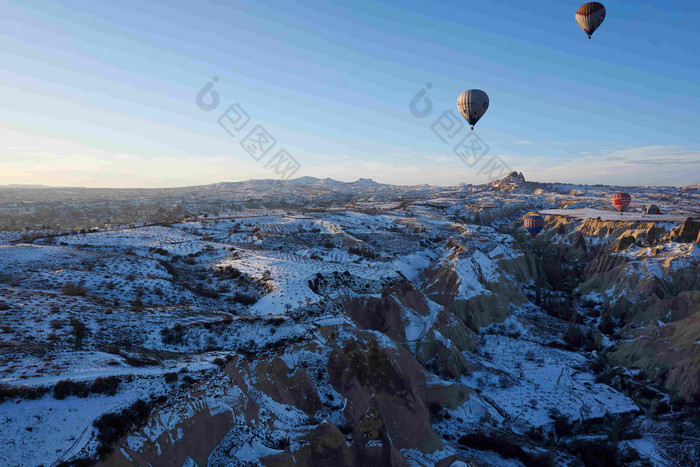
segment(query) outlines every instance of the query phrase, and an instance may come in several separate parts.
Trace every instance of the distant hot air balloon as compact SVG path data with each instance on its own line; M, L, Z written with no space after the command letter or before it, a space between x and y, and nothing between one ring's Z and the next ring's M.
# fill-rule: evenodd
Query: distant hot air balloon
M581 6L577 11L575 17L577 23L583 31L587 34L589 38L602 23L606 15L606 9L601 3L595 2L590 2Z
M622 192L618 192L612 195L611 201L614 207L621 213L627 210L631 202L631 197L628 193Z
M525 228L530 234L534 238L540 232L541 232L544 227L544 220L542 216L538 215L532 215L525 218L524 223Z
M472 131L474 126L485 113L489 105L489 100L488 96L484 91L477 89L470 89L459 95L457 103L458 110L471 126Z

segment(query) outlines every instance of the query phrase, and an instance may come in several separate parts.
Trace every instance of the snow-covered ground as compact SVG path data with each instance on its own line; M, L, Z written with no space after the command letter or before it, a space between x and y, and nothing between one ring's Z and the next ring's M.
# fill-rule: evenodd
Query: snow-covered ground
M220 188L219 197L241 196L215 214L191 216L170 224L112 229L55 236L42 233L31 239L23 232L0 233L0 463L4 465L45 465L96 454L97 444L93 421L103 414L117 412L138 400L155 401L153 416L127 435L116 454L135 464L135 454L157 444L158 455L187 441L184 431L194 417L227 414L233 424L209 454L209 463L262 462L265 457L306 449L308 433L331 423L342 428L346 445L352 446L354 426L349 426L350 396L329 382L329 361L348 341L369 336L397 356L400 349L425 375L427 391L463 391L467 396L432 414L438 449L426 454L416 446L399 450L410 465L432 465L451 455L493 465L525 465L520 460L458 443L461 435L487 426L519 437L530 436L534 430L551 433L558 416L578 426L608 417L630 417L649 429L642 437L621 441L655 465L665 465L678 445L666 446L663 439L670 426L639 414L647 409L591 369L592 349L571 347L563 340L569 322L535 304L541 253L522 231L522 216L531 211L568 218L572 226L581 219L653 223L668 235L697 210L692 194L679 189L636 187L633 196L645 204L657 203L665 213L676 204L675 214L649 215L608 210L610 187L521 183L503 187L394 187L364 182L356 186L312 178L283 186L266 180L265 185L291 206L298 202L305 208L241 209L242 204L260 191L257 183ZM646 299L635 285L654 280L671 290L679 284L673 280L700 265L700 247L692 242L634 243L623 251L608 251L618 238L585 238L585 248L597 248L625 265L627 281L592 289L572 303L582 324L596 332L602 308L624 299L640 304ZM114 396L97 392L55 399L54 390L62 380L87 387L100 378L119 378ZM361 296L398 311L396 316L380 316L385 308L375 308L375 315L352 314L343 307ZM562 259L577 240L565 233L543 232ZM596 337L601 354L624 341L610 333ZM491 325L479 328L468 322L471 311L478 310ZM295 406L316 394L319 405L307 413ZM457 378L438 372L439 363L459 369ZM418 351L436 351L430 362L418 363ZM261 371L278 356L287 368ZM560 459L571 454L558 439ZM382 441L373 438L367 446L378 448ZM450 335L451 327L472 327ZM558 298L563 290L547 290ZM397 371L415 377L414 370Z
M681 222L688 218L688 215L660 214L647 214L639 212L625 212L621 213L613 210L604 210L589 208L584 208L580 209L545 209L539 211L541 215L552 215L569 217L583 219L598 219L606 221L626 221L630 222L639 221L664 222Z

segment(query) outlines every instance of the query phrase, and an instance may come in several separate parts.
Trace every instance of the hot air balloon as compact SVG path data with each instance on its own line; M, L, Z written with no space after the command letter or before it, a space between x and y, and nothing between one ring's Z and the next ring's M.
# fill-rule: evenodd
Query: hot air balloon
M595 2L590 2L581 6L577 11L575 17L577 23L584 32L588 35L589 39L594 32L602 23L606 15L606 9L601 3Z
M465 91L458 97L457 106L459 111L471 126L472 131L475 125L484 114L488 108L489 104L489 100L488 96L484 91L477 89L472 89Z
M530 234L534 238L540 232L541 232L544 227L544 220L542 216L538 215L532 215L525 218L524 223L525 228Z
M622 212L626 211L629 206L631 202L631 197L628 193L622 192L618 192L612 195L611 201L614 207L622 214Z

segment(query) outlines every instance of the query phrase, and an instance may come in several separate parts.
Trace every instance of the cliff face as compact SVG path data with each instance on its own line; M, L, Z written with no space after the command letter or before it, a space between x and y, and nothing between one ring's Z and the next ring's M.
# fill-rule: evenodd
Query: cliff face
M392 349L380 348L376 340L370 340L366 343L355 340L347 340L329 356L328 373L331 384L348 402L343 413L351 426L360 426L369 417L373 417L393 441L393 445L399 448L414 447L431 452L438 448L440 444L431 427L428 410L423 399L427 393L427 387L422 369L408 352L401 348Z
M474 328L483 327L495 322L502 322L510 313L511 306L521 305L527 301L522 289L522 284L533 281L533 266L526 256L521 254L505 256L500 248L489 250L488 245L461 244L458 240L452 239L448 244L445 252L438 262L426 270L425 294L431 300L445 308L468 327Z
M570 250L585 241L587 255L567 254L568 263L576 265L582 271L575 291L594 303L604 304L623 326L620 332L624 338L610 354L611 363L633 369L642 369L656 384L688 400L700 399L699 375L700 363L698 357L700 349L691 336L696 332L700 308L700 247L697 243L698 223L689 219L677 226L671 223L602 221L594 219L573 220L558 216L547 216L546 241L553 245L562 245Z
M404 448L417 449L429 454L441 448L442 442L432 429L429 406L458 406L470 398L471 390L448 385L429 385L423 368L406 349L380 343L373 333L358 332L342 340L336 330L326 329L328 339L323 346L309 344L270 355L264 359L251 360L235 358L199 382L182 390L178 397L155 409L141 427L119 441L115 450L102 461L102 465L186 465L189 459L202 466L220 459L242 456L257 458L265 465L327 465L332 462L342 465L408 465L400 450ZM303 434L291 441L288 432L292 427ZM321 423L316 418L320 414L326 419Z
M659 300L673 299L684 291L700 290L700 247L692 241L684 241L688 235L694 236L693 221L687 221L679 226L667 223L603 221L593 219L573 220L558 216L547 216L547 228L544 239L552 245L562 245L567 249L566 256L569 263L579 262L583 267L580 282L576 287L582 295L612 303L620 303L620 312L630 312L632 321L650 318L646 309L654 304L659 311ZM623 303L634 303L632 309ZM675 302L685 301L681 295Z
M617 350L611 353L610 357L613 364L633 368L642 369L647 376L661 385L668 391L679 395L689 401L695 402L700 401L700 346L698 342L700 338L700 311L697 311L689 316L662 327L652 324L641 329L629 331L634 340L622 343ZM693 309L700 310L700 306L696 300ZM695 299L699 298L696 291Z

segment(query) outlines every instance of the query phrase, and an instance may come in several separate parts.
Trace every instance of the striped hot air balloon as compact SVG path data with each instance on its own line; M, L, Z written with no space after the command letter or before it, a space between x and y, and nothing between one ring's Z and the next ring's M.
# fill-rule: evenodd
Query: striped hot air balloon
M525 228L530 234L534 238L537 234L541 232L544 227L544 220L542 216L538 215L532 215L525 218L524 223Z
M577 11L575 17L577 23L583 31L587 34L589 38L602 23L606 15L606 9L601 3L595 2L590 2L581 6Z
M458 98L457 105L459 111L471 126L472 131L474 126L485 113L489 105L489 100L488 96L484 91L477 89L471 89L463 92Z
M631 202L631 197L628 193L622 192L618 192L612 195L611 201L614 207L621 213L627 210Z

